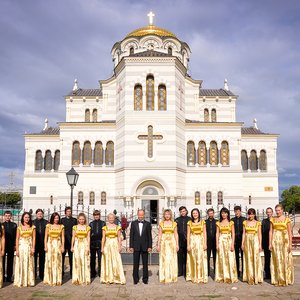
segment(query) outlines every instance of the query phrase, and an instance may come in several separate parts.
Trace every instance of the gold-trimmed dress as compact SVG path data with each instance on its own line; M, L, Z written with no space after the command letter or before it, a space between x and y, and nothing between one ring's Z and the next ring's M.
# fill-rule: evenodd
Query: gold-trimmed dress
M286 286L294 283L294 272L293 259L292 252L288 252L289 245L288 224L292 221L287 216L284 221L280 221L276 218L272 217L270 221L273 227L272 241L271 262L271 283L277 286Z
M238 282L235 256L235 252L231 251L232 239L231 233L234 222L230 221L228 225L223 225L217 220L216 225L219 229L219 248L217 251L216 262L216 266L215 281L218 282L229 283L233 283Z
M186 280L195 283L208 283L207 256L207 252L204 248L204 237L203 235L205 220L201 220L198 224L195 223L190 220L187 225L190 229L190 240L189 242L191 249L187 254L186 276Z
M173 221L171 226L164 226L164 222L160 222L159 226L161 227L162 232L160 248L159 257L159 281L163 283L177 282L178 272L177 252L176 245L176 240L174 234L175 229L178 223L174 222Z
M101 271L100 282L110 284L114 283L119 284L124 284L126 283L121 256L119 251L118 232L122 228L118 225L110 229L108 226L104 226L102 229L105 233L105 242L101 262Z
M263 271L261 258L260 254L259 231L261 227L261 222L257 221L252 227L246 219L243 223L245 230L244 248L243 263L243 281L247 282L252 285L264 282L263 281Z
M33 241L33 235L35 235L35 230L36 228L33 224L30 228L23 230L21 224L16 228L19 233L19 256L16 256L15 266L14 273L14 286L21 287L34 286L35 284L34 258L35 257L31 253Z
M0 243L0 288L4 287L3 286L3 276L4 278L3 269L3 257L1 256L2 248L2 239L5 233L4 231L4 227L2 224L0 227L1 232Z
M75 232L75 239L73 249L74 249L73 253L72 272L72 283L76 285L88 285L91 283L90 264L90 254L89 256L90 247L88 243L88 234L91 229L89 225L85 225L85 229L79 229L77 225L73 225L73 232Z
M62 284L62 255L61 251L62 241L62 233L65 226L61 224L57 229L51 224L46 224L46 230L48 231L47 250L45 260L44 280L43 282L51 286L58 286Z

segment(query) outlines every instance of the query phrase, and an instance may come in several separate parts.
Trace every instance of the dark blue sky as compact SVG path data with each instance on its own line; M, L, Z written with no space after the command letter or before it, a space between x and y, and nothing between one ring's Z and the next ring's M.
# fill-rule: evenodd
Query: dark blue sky
M278 149L278 161L281 190L293 184L300 184L300 161L298 157L300 145L300 47L300 1L296 0L283 1L279 0L226 0L222 1L210 0L165 0L140 1L60 0L43 1L33 0L0 0L0 6L0 189L9 183L8 175L12 170L16 175L16 183L21 186L24 163L24 132L36 132L43 128L44 118L48 118L51 126L65 119L65 104L63 96L71 90L74 78L78 78L80 86L86 88L96 88L98 80L110 77L113 69L110 52L112 46L129 32L147 24L147 13L152 9L156 15L155 24L173 32L182 40L188 43L192 51L190 63L190 72L193 78L202 79L204 88L222 88L224 78L228 79L231 91L239 95L237 107L237 116L239 121L244 121L247 126L251 126L253 118L257 118L259 128L264 131L280 134Z

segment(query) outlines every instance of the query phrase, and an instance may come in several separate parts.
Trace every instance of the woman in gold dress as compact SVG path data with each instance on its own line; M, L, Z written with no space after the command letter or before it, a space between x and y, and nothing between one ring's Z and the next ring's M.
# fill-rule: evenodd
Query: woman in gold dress
M64 251L64 225L60 224L60 215L55 211L51 216L50 223L46 225L44 246L46 254L45 263L44 279L44 283L53 286L58 286L62 284L62 254Z
M0 288L4 287L3 286L3 276L4 278L3 269L3 257L5 254L5 234L4 227L2 224L0 227Z
M271 252L271 283L277 286L286 286L294 283L294 270L292 252L292 237L291 222L290 218L284 216L282 204L277 204L275 207L275 211L277 216L270 219L269 247L269 249Z
M186 276L186 280L195 283L208 283L207 257L206 227L205 220L201 220L199 210L196 208L191 211L191 216L192 220L188 221L187 226L187 248L188 252L187 257Z
M172 220L172 212L170 209L166 209L163 214L163 221L159 225L159 230L157 250L159 253L159 281L163 283L169 283L177 281L178 274L178 270L177 253L179 249L178 240L177 223Z
M101 266L101 271L100 282L110 284L116 283L117 284L125 284L126 282L120 253L121 251L121 241L122 243L121 234L121 227L115 224L115 215L112 213L110 213L107 218L108 218L107 224L103 227L102 232L103 232L102 237L101 249L102 253Z
M14 286L20 287L35 286L34 258L36 234L36 228L32 223L31 214L27 212L24 212L21 218L21 225L18 226L16 236L16 258L14 274L15 274L14 281Z
M217 251L216 262L216 268L215 281L218 282L229 283L233 283L238 282L235 256L234 247L235 234L234 229L234 222L230 220L230 214L227 208L223 207L220 212L220 221L216 222L217 231L216 232L216 247Z
M88 285L91 283L90 264L90 232L91 228L86 224L87 222L86 217L84 213L80 213L77 219L78 225L73 226L71 246L71 251L73 252L72 273L72 283L76 285Z
M262 263L260 253L262 250L262 243L261 222L257 221L255 209L251 208L247 211L248 219L243 222L243 230L242 249L244 253L243 258L243 281L247 282L251 285L261 283L263 282L263 274Z

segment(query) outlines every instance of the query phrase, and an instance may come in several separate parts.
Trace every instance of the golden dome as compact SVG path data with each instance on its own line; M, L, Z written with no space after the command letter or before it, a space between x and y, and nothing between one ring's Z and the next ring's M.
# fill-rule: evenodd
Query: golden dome
M169 31L162 28L158 27L154 25L150 25L140 28L137 29L129 33L126 37L140 37L148 35L155 35L163 37L172 37L176 38L176 35Z

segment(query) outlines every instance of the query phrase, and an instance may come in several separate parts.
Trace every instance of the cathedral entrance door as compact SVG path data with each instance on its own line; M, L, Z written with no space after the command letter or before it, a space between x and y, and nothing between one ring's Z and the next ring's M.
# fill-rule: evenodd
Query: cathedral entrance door
M145 211L145 219L152 224L157 224L158 222L158 200L154 200L148 199L150 200L143 199L142 202L142 207Z

